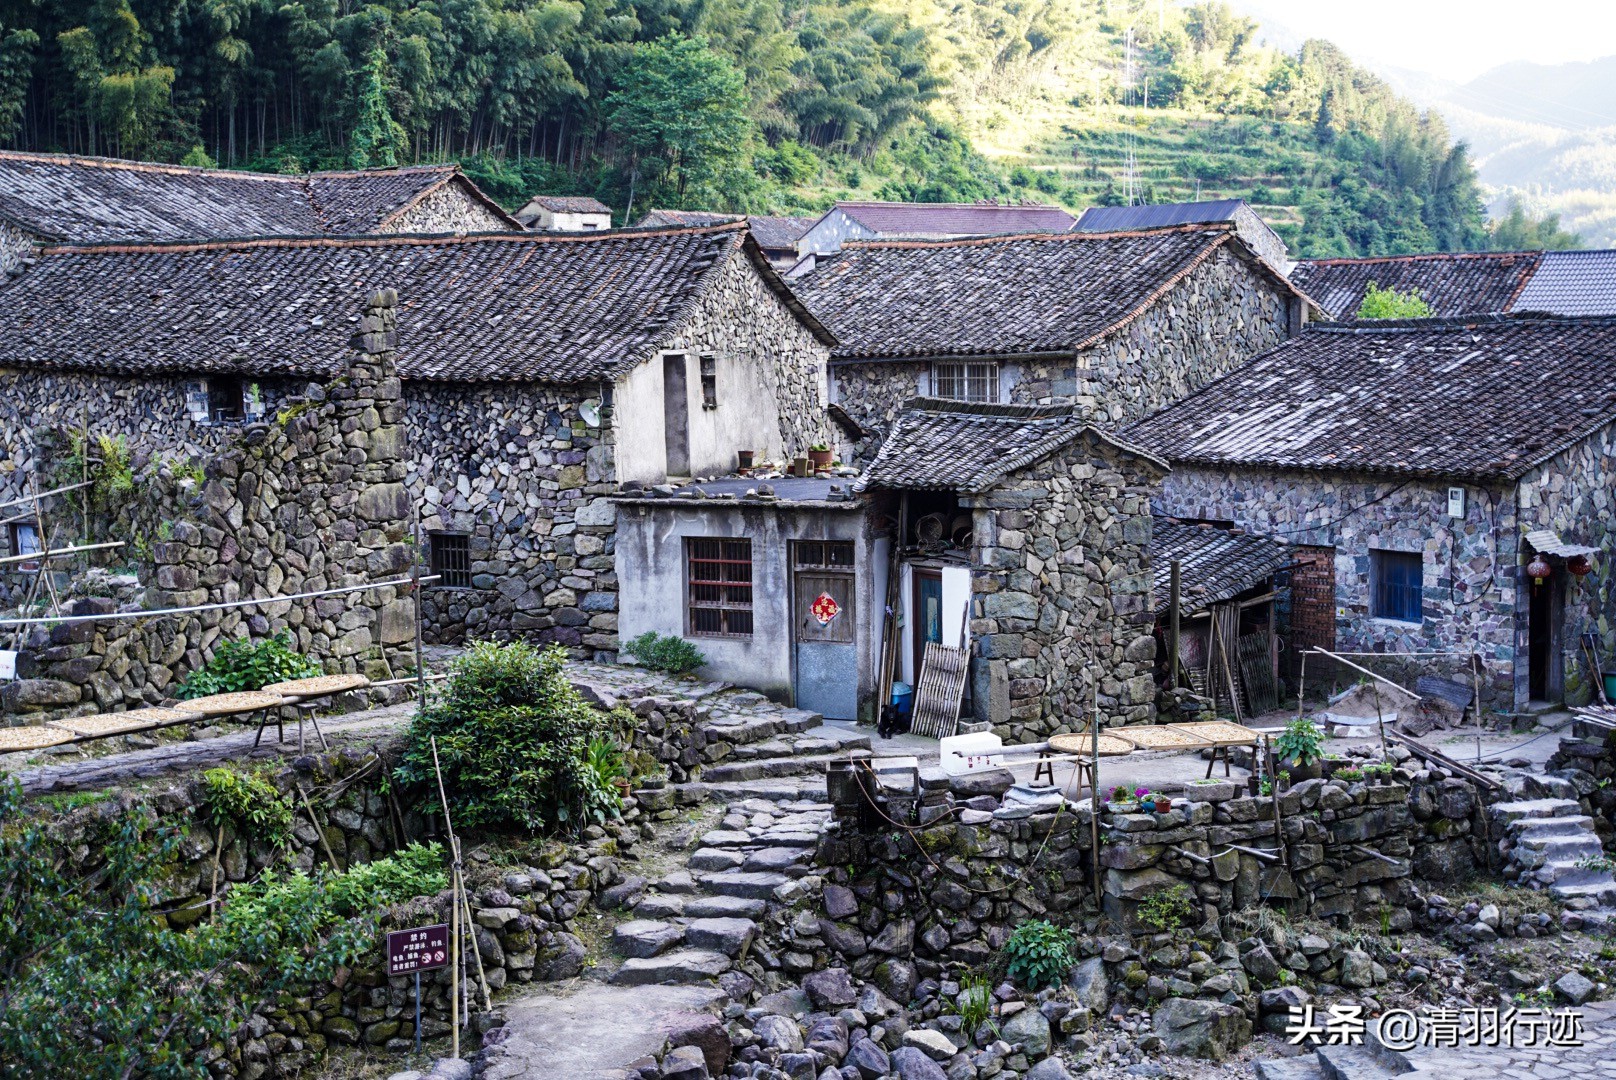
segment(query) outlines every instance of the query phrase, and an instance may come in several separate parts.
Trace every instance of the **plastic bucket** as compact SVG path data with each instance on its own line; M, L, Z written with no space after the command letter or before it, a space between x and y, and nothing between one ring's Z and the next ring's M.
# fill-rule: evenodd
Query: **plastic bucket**
M913 690L911 686L900 681L895 681L892 688L892 704L897 708L899 712L907 714L911 711L913 700Z

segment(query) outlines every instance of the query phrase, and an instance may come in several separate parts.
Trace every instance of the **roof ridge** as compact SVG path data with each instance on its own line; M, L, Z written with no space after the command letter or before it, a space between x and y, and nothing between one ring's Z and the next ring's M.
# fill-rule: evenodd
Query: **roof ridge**
M623 237L646 237L744 231L744 222L694 226L670 226L646 228L625 228L575 233L492 231L449 233L405 233L337 236L317 234L300 236L260 235L190 240L92 244L47 244L42 250L44 255L81 255L154 253L236 249L346 247L350 248L500 242L551 244L592 243Z
M905 410L972 415L988 418L1044 419L1075 416L1073 405L1020 404L964 401L954 399L917 395L907 400L901 407Z
M1371 320L1362 319L1349 322L1309 323L1303 333L1366 334L1393 331L1462 331L1528 325L1593 325L1616 324L1616 314L1566 315L1528 310L1414 318Z
M1542 249L1513 251L1485 252L1435 252L1382 256L1348 257L1333 257L1321 259L1297 259L1298 266L1339 266L1400 263L1445 260L1462 260L1513 259L1525 257L1539 257L1547 252Z
M1230 222L1208 222L1204 223L1188 223L1144 229L1097 232L1081 232L1071 231L1059 233L1031 232L1008 234L987 234L974 236L903 240L845 240L841 249L907 249L980 246L988 244L1028 241L1066 241L1075 242L1108 239L1142 238L1162 235L1204 232L1233 233L1234 225Z
M356 170L319 170L307 173L267 173L241 169L216 168L78 154L57 154L33 151L0 150L0 163L8 160L48 164L56 164L177 176L214 176L285 183L303 183L314 177L355 177L385 173L437 171L445 170L457 173L461 171L458 163L425 163Z
M1003 203L990 201L968 202L919 202L872 200L840 200L833 203L833 207L857 206L872 207L912 207L926 209L940 208L959 209L989 208L994 209L1051 209L1070 214L1066 209L1058 204L1032 203Z

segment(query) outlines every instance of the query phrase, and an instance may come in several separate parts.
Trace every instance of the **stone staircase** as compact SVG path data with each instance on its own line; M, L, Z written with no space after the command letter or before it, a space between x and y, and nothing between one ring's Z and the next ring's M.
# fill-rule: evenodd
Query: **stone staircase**
M1577 800L1558 797L1540 797L1496 804L1489 810L1506 859L1504 874L1525 886L1546 890L1556 899L1582 916L1585 922L1608 923L1616 919L1616 880L1609 871L1587 868L1577 863L1603 856L1603 849L1589 816L1584 815Z
M758 797L729 804L720 828L705 833L683 869L666 875L632 906L635 919L617 926L612 943L628 958L611 980L620 985L704 983L718 977L746 957L757 937L760 922L772 909L787 905L801 893L794 880L808 874L820 834L831 823L831 806L817 801L776 802Z

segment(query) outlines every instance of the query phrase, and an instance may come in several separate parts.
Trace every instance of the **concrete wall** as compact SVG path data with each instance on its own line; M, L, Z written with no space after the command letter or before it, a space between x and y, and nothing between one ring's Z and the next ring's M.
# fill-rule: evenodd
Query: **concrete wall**
M815 340L765 282L744 252L737 251L704 295L688 321L664 345L664 352L687 354L686 394L691 476L733 473L740 449L764 450L770 460L801 453L813 444L835 438L824 409L828 402L827 347ZM641 365L620 380L615 402L617 479L661 483L668 473L663 391L663 363L658 359ZM711 352L717 363L717 408L703 407L699 356Z
M792 586L789 562L789 542L804 539L846 540L855 542L855 591L859 625L855 633L862 701L873 689L875 637L865 632L868 611L883 604L884 594L876 591L875 562L858 503L836 508L667 500L651 505L643 501L624 501L618 505L616 564L618 578L634 585L622 592L619 626L624 640L649 631L688 638L708 657L702 675L751 687L788 703L794 699L792 632ZM685 538L750 538L752 542L754 634L747 639L692 636L687 625Z
M1483 692L1496 706L1513 707L1516 702L1515 665L1518 654L1525 668L1524 640L1517 649L1519 533L1513 490L1462 485L1467 493L1464 519L1447 518L1447 483L1301 471L1270 472L1180 465L1165 479L1158 505L1172 516L1229 520L1250 532L1297 544L1328 546L1335 550L1336 644L1341 650L1398 652L1442 650L1482 654L1487 668ZM1370 613L1371 549L1424 553L1423 620L1417 624L1374 618ZM1376 671L1407 682L1420 674L1460 670L1461 657L1447 663L1427 660L1406 669L1377 660Z
M534 231L575 232L603 230L611 228L611 213L583 213L555 212L539 206L534 218L528 227Z
M843 243L850 240L873 239L879 235L856 221L838 208L834 208L798 239L798 254L827 254L839 251Z
M1001 387L1008 402L1020 404L1074 403L1081 415L1104 427L1115 427L1142 418L1198 390L1246 360L1286 339L1289 325L1288 297L1246 262L1224 249L1176 285L1136 320L1088 350L1064 360L1007 360L1001 367ZM861 454L873 456L903 402L930 384L930 363L923 361L836 362L831 366L835 385L833 399L874 436L859 447Z

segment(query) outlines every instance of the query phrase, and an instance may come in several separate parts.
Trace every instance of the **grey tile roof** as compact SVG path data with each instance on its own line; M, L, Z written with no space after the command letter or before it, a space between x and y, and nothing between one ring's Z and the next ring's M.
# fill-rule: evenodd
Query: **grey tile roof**
M1537 267L1541 253L1533 252L1430 254L1376 258L1305 260L1296 263L1290 278L1338 321L1354 321L1371 282L1382 288L1418 294L1427 304L1433 317L1456 317L1509 311Z
M1107 232L1128 231L1186 224L1232 221L1243 200L1229 199L1197 202L1107 207L1091 207L1086 209L1073 227L1074 231L1089 232Z
M411 379L576 382L616 376L644 360L687 318L716 275L708 273L743 247L765 281L794 310L802 310L739 224L701 229L604 231L596 233L489 233L464 236L272 239L169 245L47 248L35 267L0 289L0 365L138 373L219 371L262 376L332 376L345 361L346 343L364 297L379 287L399 291L400 374ZM833 340L803 312L801 318L829 345Z
M72 243L124 243L257 236L355 235L373 232L440 187L454 182L517 229L518 225L451 165L308 174L295 176L198 169L142 162L0 151L0 216L43 239Z
M914 398L905 405L874 460L854 486L859 490L878 488L978 492L988 490L1004 478L1086 435L1117 446L1125 451L1145 458L1165 470L1163 462L1103 433L1073 416L1070 405L1036 406L979 404L929 398Z
M1432 477L1514 478L1616 419L1616 319L1551 319L1522 316L1480 316L1467 320L1416 320L1316 326L1254 359L1195 394L1126 429L1122 436L1176 463L1331 470Z
M1182 613L1193 613L1267 583L1275 573L1294 561L1288 544L1200 524L1188 524L1163 516L1155 516L1152 523L1151 552L1154 597L1158 616L1165 617L1170 604L1171 561L1180 561L1180 603Z
M745 221L760 245L766 250L775 251L795 248L796 242L807 229L819 219L815 217L767 216L747 216L714 212L653 209L637 223L637 227L696 226Z
M1542 253L1536 271L1515 299L1512 310L1524 312L1545 312L1560 315L1616 315L1616 250L1550 251Z
M1075 222L1071 214L1061 207L1043 204L863 202L837 202L834 207L884 238L999 235L1036 232L1062 233L1069 231Z
M594 197L582 196L536 195L529 199L526 207L537 207L561 213L610 214L610 208Z
M1128 233L1044 235L928 242L862 242L849 244L792 284L803 300L843 343L834 354L837 359L879 360L944 356L1009 356L1072 352L1092 345L1135 319L1185 276L1226 246L1253 259L1281 291L1295 292L1282 276L1254 258L1228 225Z

